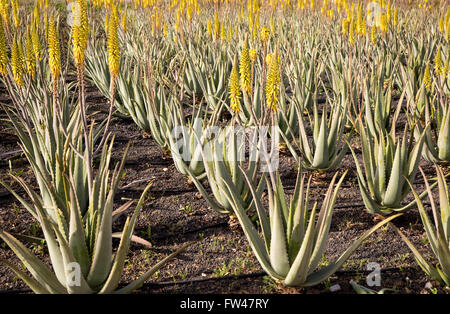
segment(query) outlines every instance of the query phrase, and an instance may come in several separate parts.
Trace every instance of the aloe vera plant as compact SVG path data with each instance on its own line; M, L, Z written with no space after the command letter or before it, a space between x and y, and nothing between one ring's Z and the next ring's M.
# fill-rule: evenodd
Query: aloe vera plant
M263 96L262 98L263 91L261 87L259 82L255 82L253 87L253 91L251 97L247 93L243 93L243 104L242 109L239 113L239 119L243 125L254 126L258 125L262 121L264 120L265 109L265 105L263 101L262 102Z
M111 87L112 81L112 77L108 65L108 53L101 44L99 45L89 45L86 50L85 63L85 67L87 78L90 81L99 89L103 96L109 99L113 98ZM128 112L120 98L119 98L114 101L114 106L118 109L121 114L128 116ZM117 84L125 84L123 82L126 78L122 70L116 78ZM131 67L126 64L130 61L125 60L121 60L121 64L123 68Z
M393 80L389 78L386 83L386 71L384 63L380 61L380 65L375 70L370 77L363 81L363 87L364 111L368 127L370 132L374 134L377 133L379 128L389 130L391 121L390 120L393 100L392 99ZM401 106L403 97L400 98L397 109ZM397 112L394 118L395 119L399 112Z
M297 105L296 106L306 110L312 109L314 103L317 90L319 76L323 70L324 64L319 61L319 49L313 48L312 53L305 52L300 48L294 50L295 52L301 60L299 63L297 58L293 58L287 65L287 71L291 73L287 75L288 86L292 91L292 95L289 100Z
M422 86L419 96L424 108L422 114L415 110L414 115L418 121L415 133L416 139L419 138L421 133L425 131L425 136L423 153L423 157L428 161L433 163L446 165L450 163L450 105L448 102L440 103L433 102L434 97L430 97L426 95L424 86Z
M187 53L183 78L184 89L191 95L203 95L210 107L215 108L225 99L228 79L231 72L231 61L227 53L216 49L210 45L205 45L204 42L189 42L188 46L183 48Z
M19 144L27 159L30 164L38 184L45 211L56 221L55 213L52 208L65 208L68 203L65 187L68 179L65 175L69 170L73 172L74 182L74 188L79 202L80 210L84 214L88 207L87 193L89 184L88 179L88 170L86 165L83 161L83 157L89 148L84 145L83 138L83 128L81 122L81 112L79 104L75 103L70 95L73 91L71 85L65 83L64 79L59 80L58 86L54 91L50 90L48 79L43 71L29 87L27 97L19 90L12 89L12 84L7 84L10 94L16 94L13 98L13 106L4 106L5 110L13 129L19 140ZM97 139L104 128L105 122L101 122L91 128L93 144ZM53 189L56 194L51 194Z
M420 38L413 38L408 42L408 46L407 48L409 52L407 60L403 63L399 63L399 70L396 79L398 86L405 86L406 90L406 97L409 104L413 104L415 103L422 85L426 67L426 63L431 59L432 52L435 50L437 43L437 38L432 39L426 38L422 34ZM415 104L420 106L420 103Z
M112 245L112 227L114 199L123 170L126 152L120 164L116 165L111 177L109 167L113 141L103 147L100 163L99 170L95 178L93 187L88 197L89 207L86 213L82 213L79 201L75 190L74 173L70 170L66 174L69 178L65 191L69 196L67 207L54 206L51 210L56 214L57 220L49 213L42 198L33 191L32 187L19 177L13 177L22 187L31 199L31 204L25 200L4 183L0 183L10 190L26 209L36 217L42 228L49 253L53 271L39 259L24 245L12 235L0 229L0 236L19 258L31 274L32 278L24 271L5 260L0 260L0 262L11 268L35 293L55 293L59 294L72 293L128 293L138 288L153 274L171 259L187 247L190 242L158 263L139 278L133 281L126 286L117 290L132 236L139 212L143 205L145 197L150 185L144 191L131 217L126 220L117 252L114 257ZM53 197L57 197L57 192L50 182L46 182ZM122 211L132 205L132 200L117 210Z
M164 150L167 150L169 145L166 137L167 131L172 129L171 114L170 116L168 107L173 106L173 96L167 93L164 86L156 83L152 78L150 72L148 74L138 67L127 74L123 74L123 78L117 82L117 90L118 96L124 107L138 127L145 131L146 133L151 134L156 143Z
M298 107L297 109L299 138L293 138L292 143L294 144L289 143L288 139L284 133L280 132L286 143L291 153L297 162L301 162L302 166L309 170L314 170L331 171L337 167L347 152L347 144L344 142L350 137L344 134L347 117L347 109L336 104L332 106L330 115L328 118L328 104L325 104L320 117L317 102L314 102L313 111L313 117L308 115L309 123L312 129L312 141L310 141L310 137L304 121L303 114ZM301 157L297 153L295 148L299 148Z
M275 120L278 127L281 133L283 138L286 142L290 140L295 136L296 136L299 128L299 123L297 113L297 106L293 103L288 103L287 98L286 91L283 84L281 84L280 89L280 96L279 103L277 107L277 117Z
M318 217L316 217L317 205L316 202L310 211L309 202L309 192L311 177L308 181L305 192L305 175L300 176L300 169L299 171L293 197L289 203L286 201L285 192L278 173L273 172L271 178L267 180L269 200L269 216L265 211L259 198L255 198L256 194L254 187L250 186L251 191L254 196L259 223L261 227L262 235L257 230L240 204L233 199L229 198L233 205L234 209L250 245L261 266L268 275L288 286L313 286L325 280L339 269L342 265L361 244L367 238L376 230L401 214L397 214L385 219L367 231L358 239L336 260L321 268L317 269L327 244L330 225L334 206L339 189L344 179L345 173L336 184L337 172L334 176L325 195Z
M428 276L443 283L447 286L450 286L450 196L448 190L448 186L446 182L446 178L442 170L439 166L435 166L436 170L439 193L439 207L435 202L432 193L430 185L425 175L421 169L422 174L425 181L426 187L431 205L432 213L432 218L429 217L419 195L416 193L411 185L412 190L417 203L423 225L432 250L438 261L439 265L434 266L419 252L408 238L396 227L392 225L410 249L414 255L416 260L420 266Z
M190 77L194 77L190 81L196 81L200 88L207 103L213 110L223 103L226 97L227 85L231 70L231 65L226 54L222 54L216 58L216 62L210 65L206 64L203 66L194 65L193 60L193 54L191 51L191 56L186 59L189 70L188 72Z
M240 203L240 206L247 211L254 207L253 197L244 176L238 167L244 167L245 158L245 136L244 129L231 126L220 133L217 138L213 139L206 143L204 140L200 140L202 149L202 156L208 182L213 194L214 199L211 198L200 181L185 165L186 171L193 182L199 191L213 209L222 214L233 214L233 207L229 200L232 199ZM246 170L246 175L249 179L257 188L255 195L259 198L261 197L265 187L264 180L257 178L259 162L258 150L254 147L250 151L248 159L248 165ZM254 138L250 139L251 145L255 144Z
M206 117L207 113L202 111L202 108L195 108L191 120L187 122L182 106L178 101L171 108L171 114L174 128L172 130L168 129L166 134L168 141L170 150L176 169L185 176L193 175L199 179L205 178L206 174L202 156L202 149L200 141L208 118ZM186 172L186 167L191 171Z
M388 133L380 128L379 135L374 135L369 132L367 126L364 126L361 119L359 119L359 129L362 147L362 156L364 168L362 169L354 150L350 147L354 158L357 169L357 176L361 194L367 210L371 213L386 214L404 211L414 206L415 200L403 206L402 202L410 190L407 180L413 183L417 172L424 141L424 131L414 145L413 142L413 135L407 133L414 133L414 127L408 132L406 128L402 137L394 137L395 132ZM425 193L420 196L423 197Z

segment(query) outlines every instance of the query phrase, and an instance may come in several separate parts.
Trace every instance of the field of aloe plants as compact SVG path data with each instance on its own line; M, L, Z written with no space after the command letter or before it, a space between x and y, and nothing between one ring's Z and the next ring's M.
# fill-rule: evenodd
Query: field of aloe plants
M143 293L361 293L450 294L450 197L447 177L450 171L450 4L445 0L194 0L0 0L0 293Z

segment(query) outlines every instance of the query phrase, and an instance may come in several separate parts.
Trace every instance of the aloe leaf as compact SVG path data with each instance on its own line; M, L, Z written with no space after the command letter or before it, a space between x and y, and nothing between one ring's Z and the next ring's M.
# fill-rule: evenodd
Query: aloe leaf
M70 210L69 231L69 246L75 258L80 265L83 275L86 276L90 265L90 260L84 231L84 227L82 223L82 218L80 214L81 209L80 209L78 201L73 185L73 177L71 177L70 184L70 192L71 206Z
M270 248L269 245L271 236L270 221L270 220L263 207L259 196L262 195L257 191L256 191L244 170L240 168L249 187L253 198L261 227L263 233L264 239L265 244L266 242L266 248L268 252Z
M334 208L335 202L341 186L346 175L347 171L341 176L335 187L334 183L337 177L337 172L331 182L319 215L319 219L316 226L315 235L315 243L313 251L311 255L310 262L308 268L311 273L314 270L322 257L326 245L328 241L328 236L331 223L332 215Z
M282 211L278 203L281 196L277 194L278 190L275 195L275 205L271 214L271 230L270 253L270 258L271 264L273 268L279 275L284 276L289 272L289 261L287 247L287 243L285 231L285 226Z
M326 113L324 112L322 115L322 120L320 126L319 135L318 133L317 141L315 141L315 151L312 166L314 168L320 169L326 166L329 157L328 150L328 133L327 126L325 118Z
M29 276L24 272L11 263L5 260L1 259L0 258L0 263L3 264L12 270L18 277L24 281L27 286L31 288L34 293L39 294L46 294L50 293L47 289L36 280L33 278Z
M402 169L403 166L401 158L401 145L398 144L397 147L391 172L386 190L385 196L383 200L383 205L390 207L391 206L395 207L399 200L401 195Z
M79 282L76 281L72 282L68 276L73 272L78 272L77 268L73 269L69 268L74 264L81 268L79 264L73 255L72 251L68 243L62 233L58 230L55 226L53 229L56 235L59 244L62 257L62 266L64 267L66 275L66 280L65 285L68 292L72 294L90 294L94 292L86 281L85 277L80 273L75 273L74 276ZM46 220L45 216L42 220Z
M91 266L89 272L87 279L90 285L94 287L102 284L106 280L111 268L112 250L112 214L114 193L112 189L107 198L103 213L100 217L100 225L97 232Z
M306 278L308 274L308 268L310 261L311 252L313 247L314 241L314 226L317 202L312 209L307 229L298 253L293 262L289 271L284 280L284 283L289 286L302 285Z
M258 232L255 228L249 217L246 215L245 211L240 204L227 195L229 201L234 203L234 210L237 217L249 243L252 249L262 268L272 277L276 279L281 280L283 277L277 274L272 267L270 261L269 253L265 242L260 236ZM225 182L226 185L230 185L226 181Z
M51 293L64 293L66 292L65 288L58 280L54 273L52 273L48 267L33 254L25 246L12 236L8 233L0 230L0 236L3 240L14 252L17 256L27 268L36 280L47 290Z
M438 271L429 264L424 258L421 254L409 240L397 227L392 224L389 225L400 235L400 236L410 249L414 255L415 258L419 265L424 271L426 274L435 279L441 280Z

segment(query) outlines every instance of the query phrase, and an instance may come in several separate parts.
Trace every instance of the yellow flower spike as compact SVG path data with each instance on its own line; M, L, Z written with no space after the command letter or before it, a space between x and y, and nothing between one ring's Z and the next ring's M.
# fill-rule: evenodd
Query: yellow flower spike
M394 26L397 26L398 24L398 9L396 6L394 10L394 15L393 22Z
M217 41L219 39L220 35L220 22L219 20L217 11L216 10L214 17L214 40Z
M80 22L80 24L79 24L75 22L72 27L72 43L73 49L72 49L75 62L76 66L78 66L84 63L84 59L83 38L83 30ZM78 17L74 17L74 21L76 18Z
M123 32L126 33L127 29L127 16L126 11L122 14L121 19L121 24Z
M351 45L355 44L355 23L353 19L352 19L350 23L349 32L349 42Z
M348 33L348 29L349 23L347 19L343 19L342 22L342 34L345 35Z
M448 19L448 22L446 24L446 39L447 43L450 43L450 19Z
M448 77L449 73L449 66L450 56L448 56L444 66L442 75L444 79Z
M233 112L238 113L240 112L240 99L241 97L239 85L239 77L237 67L238 67L237 63L237 59L235 55L232 71L229 82L229 91L230 107Z
M221 23L220 34L220 39L223 41L225 41L225 27L224 23Z
M239 66L239 70L241 87L243 91L249 93L250 95L252 91L251 80L251 72L250 55L248 41L248 36L246 35L241 52L241 54Z
M26 47L25 56L26 68L27 72L33 80L34 80L36 72L36 58L34 54L32 36L30 31L28 28L26 35L26 42L25 49Z
M13 75L14 80L19 87L23 86L23 54L21 51L21 47L22 49L20 42L19 43L15 34L14 36L11 54L11 63Z
M54 81L55 81L59 78L61 69L60 53L59 38L56 28L56 26L53 15L51 16L49 21L48 44L49 65L52 76Z
M273 34L275 34L276 30L274 19L272 14L271 16L270 21L270 29Z
M450 9L449 7L446 11L446 12L444 20L444 28L446 25L447 27L450 20Z
M46 40L48 37L48 11L44 11L44 36Z
M108 28L109 29L108 36L108 60L109 70L113 78L117 76L119 72L120 64L120 54L119 41L117 32L118 26L118 22L116 18L112 17L110 20Z
M391 9L391 1L389 0L387 6L386 11L386 15L387 23L390 23L391 21L392 12Z
M380 14L380 28L383 33L387 31L387 24L386 15L385 15L381 13Z
M5 75L7 74L7 68L8 61L7 46L4 28L3 27L3 23L1 19L0 20L0 74Z
M437 49L436 55L434 61L434 70L436 75L439 76L444 73L443 68L441 52L440 45Z
M430 70L429 63L427 63L424 74L423 79L423 83L428 91L431 90L432 84L431 74Z
M273 58L273 54L269 53L268 55L267 53L266 60L266 64L269 68L270 67L272 56Z
M377 40L377 29L375 25L374 24L371 28L370 37L371 42L374 46L376 44Z
M83 52L83 54L86 48L90 30L89 28L89 24L87 14L87 4L86 0L77 0L77 2L80 8L80 38L80 42Z
M209 37L212 38L212 23L210 18L209 17L207 24L207 32Z
M19 11L18 0L12 0L11 2L13 11L13 14L14 24L17 29L20 25L20 18L18 12Z
M230 42L232 38L233 34L232 26L230 25L227 32L227 42Z
M270 35L270 31L268 27L263 26L261 29L260 36L261 41L266 42L268 41Z
M329 19L333 19L334 12L333 9L329 9L327 12L327 15Z
M42 46L38 32L37 27L33 26L35 25L33 23L31 32L33 47L33 51L35 58L36 59L40 61L42 58Z
M363 17L363 13L362 6L359 2L357 9L356 27L356 31L358 34L362 34L362 29Z
M254 49L250 49L249 52L249 56L251 61L254 62L256 61L257 57L257 51Z
M109 26L109 16L106 12L105 17L105 22L104 20L105 28L105 33L108 34Z
M40 21L40 8L37 2L36 1L33 11L33 16L35 21Z
M273 111L277 111L277 107L279 100L280 85L280 81L279 58L277 50L270 59L270 64L267 78L266 89L266 101L267 107Z
M9 4L7 0L1 0L0 5L1 3L1 12L3 20L3 22L6 28L9 29L10 14L9 11Z

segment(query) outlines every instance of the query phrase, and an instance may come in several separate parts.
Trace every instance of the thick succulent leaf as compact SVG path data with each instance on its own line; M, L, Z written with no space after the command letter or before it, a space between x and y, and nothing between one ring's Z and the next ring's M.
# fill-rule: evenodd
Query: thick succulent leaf
M37 217L38 217L36 212L32 205L31 205L11 188L10 186L6 184L1 180L0 179L0 184L10 192L25 208L29 213L33 215L33 217L37 219Z
M87 279L90 286L95 287L101 285L106 280L111 268L112 258L112 214L114 194L112 190L109 194L105 205L103 214L100 218L100 226L97 232L92 260L92 262Z
M328 241L328 236L331 223L332 215L334 208L335 202L341 186L346 175L347 170L341 177L335 187L334 184L338 173L336 173L331 182L321 209L316 227L315 234L315 243L313 251L311 255L310 262L308 268L311 273L317 266L324 253L326 245Z
M66 280L65 284L67 291L71 294L90 294L94 292L86 281L85 277L80 273L78 278L80 282L74 282L76 283L69 282L70 278L68 276L73 272L77 270L70 266L73 264L77 264L80 266L73 254L68 242L67 243L66 239L58 229L57 227L54 227L54 231L57 237L61 252L63 265L66 275ZM77 274L74 275L77 276Z
M315 143L315 149L313 162L312 167L317 169L326 168L329 159L328 148L328 135L327 124L325 118L326 113L323 113L318 136L317 140Z
M144 203L147 194L149 190L153 183L149 183L143 192L135 209L131 218L132 219L127 218L122 234L121 240L117 252L111 271L108 278L99 293L112 293L116 288L119 283L121 275L123 271L124 266L130 243L136 222L140 211Z
M277 192L275 195L275 205L271 214L271 230L270 253L270 261L273 268L280 276L285 276L289 271L289 264L288 249L287 245L285 224L284 222L282 210L278 204L279 202L278 197L284 197L284 195L280 196ZM281 201L285 202L285 199L281 200Z
M30 250L8 233L0 230L0 236L3 240L14 252L17 256L27 268L36 280L47 290L51 293L64 293L67 291L65 289L58 280L54 273L52 273L48 267L33 254L32 254Z
M270 221L269 217L266 213L262 204L260 198L262 194L256 191L248 176L242 168L240 168L249 187L253 198L261 227L266 245L266 250L269 251L271 246L269 246L271 237Z
M283 282L289 286L293 286L302 285L306 278L309 272L308 267L310 262L310 258L314 244L314 236L315 214L316 212L317 202L312 209L307 229L304 237L299 251L292 264L290 269Z
M229 201L234 203L234 211L237 217L249 243L252 249L262 268L272 277L276 279L280 280L284 277L279 276L274 270L271 265L270 260L269 252L266 245L265 241L260 236L258 232L242 207L238 202L234 201L230 197ZM227 182L224 183L227 184Z
M397 145L397 147L391 172L386 190L385 196L383 200L383 205L390 207L396 207L399 201L401 194L403 177L402 176L402 172L403 164L401 158L401 145Z
M33 278L29 276L23 271L11 263L5 260L1 259L0 258L0 263L3 264L12 270L19 278L23 280L28 287L30 287L34 293L39 294L49 294L50 292L42 285L36 280Z
M439 132L438 141L437 140L437 145L439 149L439 159L445 161L450 161L450 106L448 105L447 105Z
M419 265L424 271L426 274L435 279L440 280L440 276L438 271L432 266L427 262L421 254L409 240L397 227L392 224L390 226L397 232L410 249L414 255L415 258Z
M87 246L86 245L86 240L84 231L84 227L82 221L81 212L74 188L73 184L71 183L71 188L70 193L71 197L70 219L69 224L69 246L76 260L80 265L83 276L87 276L90 264L90 259ZM71 181L73 183L73 176Z

